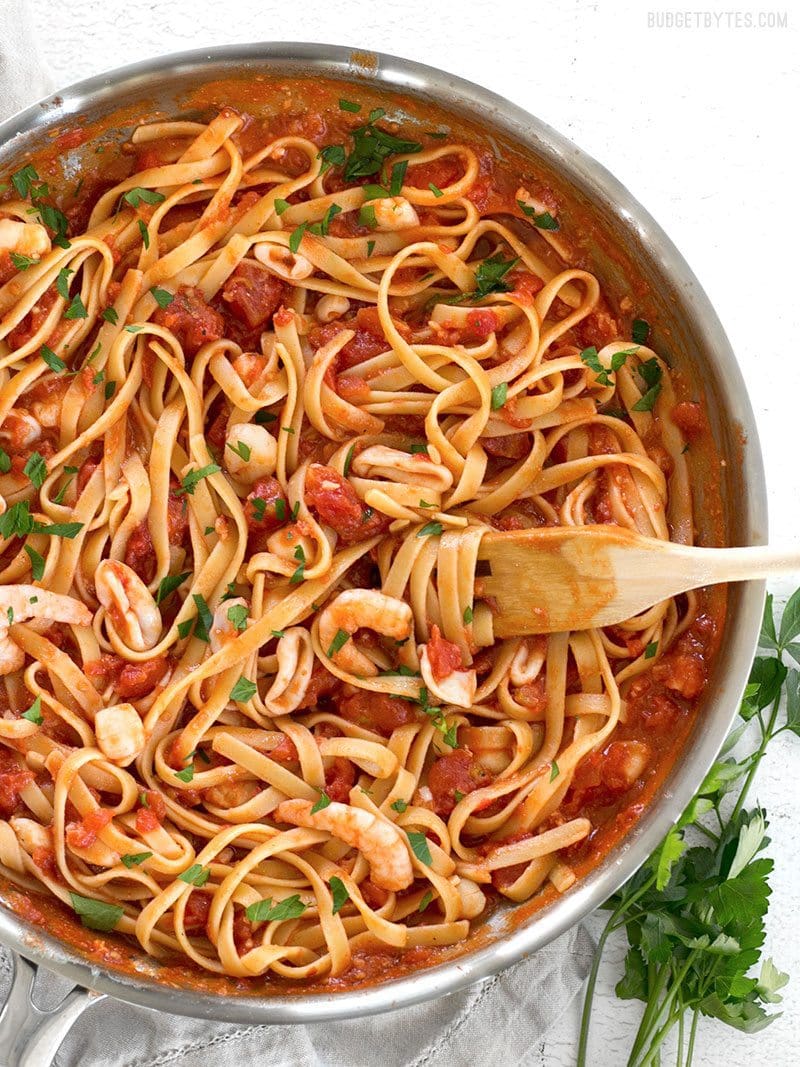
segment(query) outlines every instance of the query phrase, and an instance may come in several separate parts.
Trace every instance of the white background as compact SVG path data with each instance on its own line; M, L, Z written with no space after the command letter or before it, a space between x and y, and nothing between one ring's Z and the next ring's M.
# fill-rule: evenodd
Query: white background
M271 39L327 42L385 51L435 65L484 84L541 117L610 168L668 231L708 291L738 355L758 419L769 479L772 540L796 542L800 517L800 467L798 463L800 349L797 113L800 102L800 12L791 0L777 0L771 7L742 0L725 3L651 0L590 3L580 0L403 0L388 4L373 0L169 0L72 0L68 3L30 4L43 54L60 85L124 63L183 48ZM797 903L800 868L796 818L800 739L788 737L771 751L757 779L757 798L768 807L776 862L768 947L779 966L793 975L780 1020L762 1034L747 1038L714 1023L701 1027L696 1065L740 1067L756 1062L785 1067L800 1062L800 914ZM636 1010L612 996L618 970L609 965L602 973L590 1061L594 1067L623 1065L636 1021ZM649 12L685 10L789 11L789 29L718 28L670 30L647 26ZM558 1067L575 1062L578 1005L572 1006L528 1061L531 1067ZM773 586L785 595L793 583Z

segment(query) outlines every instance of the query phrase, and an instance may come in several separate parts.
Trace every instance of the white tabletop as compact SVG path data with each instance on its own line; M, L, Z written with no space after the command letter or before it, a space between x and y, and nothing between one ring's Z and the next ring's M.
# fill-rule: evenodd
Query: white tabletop
M800 246L796 137L800 82L800 14L786 2L730 5L709 0L699 14L695 5L651 5L629 0L601 3L584 0L405 0L390 4L352 0L194 0L190 3L74 0L67 4L31 4L42 51L60 84L128 62L183 48L269 39L329 42L394 53L448 69L505 95L555 127L612 170L667 230L705 286L738 354L758 420L768 474L772 538L777 542L796 538L800 520L800 467L795 459L800 418L800 302L797 295L797 250ZM713 1022L701 1027L695 1067L748 1067L753 1061L782 1067L800 1062L800 909L796 906L800 867L795 818L800 740L783 735L762 765L755 792L770 814L771 855L776 859L767 949L793 977L785 998L783 1018L762 1034L747 1038ZM625 1062L639 1007L613 998L619 971L609 965L600 976L591 1059L592 1067L614 1067ZM527 1062L530 1067L572 1065L576 1051L577 1005L572 1006ZM685 12L693 18L712 20L711 27L672 29L649 25L656 14ZM789 28L759 28L759 10L785 13ZM793 584L787 581L775 591L785 595Z

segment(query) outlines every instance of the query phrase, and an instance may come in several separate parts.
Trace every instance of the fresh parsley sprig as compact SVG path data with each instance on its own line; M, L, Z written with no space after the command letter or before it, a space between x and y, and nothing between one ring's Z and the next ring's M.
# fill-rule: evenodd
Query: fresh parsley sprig
M584 1001L577 1066L586 1067L593 997L600 963L610 935L624 928L629 943L624 973L615 990L620 999L639 999L646 1005L627 1062L629 1067L657 1065L666 1035L678 1030L678 1064L690 1067L700 1016L712 1017L748 1034L764 1029L776 1016L767 1007L781 1000L779 991L789 979L767 958L761 959L773 861L762 853L769 843L767 814L761 807L746 808L746 798L770 742L785 731L800 736L800 671L784 662L785 655L800 665L800 589L787 603L779 630L775 626L772 595L767 598L759 646L770 654L756 657L740 709L740 719L695 797L672 830L640 870L605 906L612 911L600 938ZM733 754L734 747L755 736L750 751L740 758ZM785 714L780 713L785 692Z

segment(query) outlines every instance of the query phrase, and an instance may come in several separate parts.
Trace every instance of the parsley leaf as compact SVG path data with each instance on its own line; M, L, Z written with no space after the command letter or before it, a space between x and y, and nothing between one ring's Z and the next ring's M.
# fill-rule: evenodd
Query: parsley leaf
M422 863L428 866L432 865L432 858L427 837L423 832L408 831L408 838L413 853Z
M187 578L191 577L192 572L185 572L177 575L167 575L159 584L156 595L156 603L160 604L176 590L180 587Z
M79 917L83 926L96 931L109 932L115 928L124 914L124 910L121 906L86 897L70 891L69 895L73 909Z
M311 814L318 812L330 805L331 801L328 795L323 791L321 791L318 799L311 809Z
M183 493L187 493L192 496L198 484L204 479L221 471L221 467L217 463L212 463L198 469L192 469L183 477L180 487L173 491L176 495Z
M257 684L242 676L237 680L230 693L230 699L239 702L245 703L251 699L257 692Z
M329 883L332 897L332 913L336 915L350 898L348 890L341 879L337 876L332 876Z
M197 887L201 887L205 885L209 879L211 871L200 864L195 863L177 876L180 881Z
M271 898L259 901L246 907L246 917L250 922L277 921L299 918L305 911L307 906L301 901L300 896L296 894L274 904Z

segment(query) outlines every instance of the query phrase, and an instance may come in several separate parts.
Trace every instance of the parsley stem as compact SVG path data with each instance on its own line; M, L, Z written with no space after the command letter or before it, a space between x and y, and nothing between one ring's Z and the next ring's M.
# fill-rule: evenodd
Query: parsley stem
M695 1007L692 1020L687 1051L686 1062L687 1067L690 1067L693 1060L693 1055L696 1036L700 1013L699 1008Z
M782 691L782 686L772 705L769 718L765 729L762 729L762 739L758 748L751 758L751 764L742 787L739 797L729 819L730 824L734 824L744 804L745 800L761 761L765 753L767 745L772 737L780 707Z

